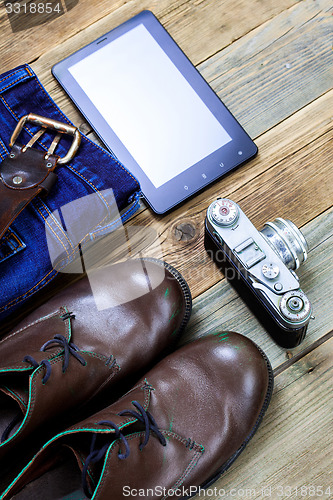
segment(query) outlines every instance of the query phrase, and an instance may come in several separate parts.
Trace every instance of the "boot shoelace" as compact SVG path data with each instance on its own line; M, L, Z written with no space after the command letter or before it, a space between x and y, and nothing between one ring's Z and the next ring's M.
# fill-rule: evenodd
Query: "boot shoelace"
M64 356L63 365L62 371L65 372L68 367L70 355L73 355L82 365L86 365L86 361L84 359L79 353L79 349L74 343L70 342L62 335L55 335L54 338L48 341L41 347L40 351L45 351L48 347L53 346L58 346L63 347L63 352ZM32 356L28 355L24 357L23 361L31 364L33 368L39 368L40 366L44 366L46 371L42 381L43 385L47 382L50 377L52 369L52 366L49 360L45 359L38 363ZM11 432L18 423L22 422L23 418L23 415L20 414L16 415L3 432L1 437L0 444L7 440Z
M101 425L105 425L114 429L115 433L109 436L108 442L104 444L101 448L95 448L97 436L97 432L93 435L89 454L87 457L82 470L82 485L85 495L89 498L93 497L89 489L87 480L87 476L89 465L97 462L103 459L109 447L116 439L120 439L123 443L125 447L125 453L118 453L118 458L122 460L126 459L130 453L130 448L127 440L125 436L121 431L118 426L111 421L102 421L97 423ZM159 429L155 420L149 412L143 408L139 402L133 401L132 403L140 413L130 409L128 410L124 410L118 413L119 416L132 416L145 425L144 433L145 432L144 440L139 447L140 451L147 445L150 435L150 431L154 432L154 433L162 445L166 447L166 440L162 433Z
M74 356L82 365L86 365L86 361L84 359L79 353L79 349L74 343L70 342L62 335L55 335L54 338L48 341L41 347L40 351L45 351L47 347L52 346L58 346L63 347L64 358L62 370L64 374L68 367L70 354ZM45 374L42 380L42 383L45 384L51 375L51 371L52 367L50 361L46 359L38 363L32 356L28 355L24 357L23 361L31 364L35 368L42 366L44 366L46 370Z

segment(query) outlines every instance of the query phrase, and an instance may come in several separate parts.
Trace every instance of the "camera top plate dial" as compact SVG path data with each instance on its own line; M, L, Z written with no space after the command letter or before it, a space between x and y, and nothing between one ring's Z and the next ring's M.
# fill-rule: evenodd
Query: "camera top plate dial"
M210 207L210 214L213 221L220 226L227 227L232 225L238 220L239 216L239 211L238 207L235 203L230 200L226 199L218 198Z
M271 263L267 263L262 266L262 272L264 276L268 279L274 279L279 275L280 271L278 265L274 263L270 262Z
M290 321L294 323L300 323L308 319L311 315L311 305L309 300L306 296L303 291L299 290L291 291L284 294L281 300L280 305L280 309L283 315Z

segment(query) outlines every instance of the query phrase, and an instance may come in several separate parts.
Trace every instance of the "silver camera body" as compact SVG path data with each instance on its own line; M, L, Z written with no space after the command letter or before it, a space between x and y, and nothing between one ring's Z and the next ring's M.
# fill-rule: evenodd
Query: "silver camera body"
M266 322L265 326L276 342L285 347L293 347L297 345L303 340L309 321L312 316L312 306L304 292L300 289L299 280L295 271L307 259L307 243L301 232L291 221L279 218L265 224L262 230L258 231L236 203L228 199L219 198L208 207L206 220L205 243L206 249L213 251L213 259L225 272L227 279L233 282L240 281L247 285L244 296L247 302L249 300L249 288L257 300L253 307L260 320L260 312L269 317L275 322ZM258 309L258 301L262 307Z

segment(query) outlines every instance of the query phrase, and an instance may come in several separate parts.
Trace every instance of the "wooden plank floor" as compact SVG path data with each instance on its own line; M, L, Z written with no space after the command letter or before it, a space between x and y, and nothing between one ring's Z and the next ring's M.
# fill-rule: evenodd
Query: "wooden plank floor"
M226 498L270 498L274 499L333 498L332 461L332 341L333 310L332 306L333 246L333 120L333 53L332 48L333 8L330 0L232 0L102 0L98 1L80 0L66 3L63 15L38 26L26 27L9 19L2 4L0 8L0 35L1 73L28 61L57 103L82 131L94 138L94 134L51 75L50 66L142 10L151 9L259 146L259 154L255 159L208 188L166 216L157 216L144 206L127 224L128 228L140 225L153 228L157 236L145 253L163 258L178 269L189 283L194 299L192 318L181 343L218 329L235 330L252 338L265 350L274 368L276 380L272 402L261 427L242 455L214 486L217 490L204 498L215 500ZM209 260L203 247L204 219L208 205L220 194L240 203L244 211L259 229L265 222L278 216L288 218L302 228L310 247L308 260L299 270L301 286L313 303L315 318L310 324L306 338L298 348L285 350L275 344L245 304Z

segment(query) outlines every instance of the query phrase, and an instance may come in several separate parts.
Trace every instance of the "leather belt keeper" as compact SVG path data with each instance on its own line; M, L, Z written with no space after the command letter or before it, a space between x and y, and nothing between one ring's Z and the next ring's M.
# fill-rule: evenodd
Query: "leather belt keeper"
M77 128L71 125L38 115L30 113L19 120L10 140L11 152L3 161L0 166L0 239L12 223L26 206L37 196L41 194L47 194L57 178L57 176L53 171L57 165L66 163L74 157L80 145L81 135ZM26 145L22 146L15 143L15 142L27 121L41 127ZM32 148L33 144L42 136L47 129L55 130L56 134L47 152ZM53 154L63 134L68 134L74 137L72 143L64 158Z
M14 144L10 154L4 160L1 164L0 175L1 180L0 185L0 240L8 228L25 207L38 195L48 192L56 180L57 176L53 171L57 164L59 157L54 155L46 155L45 151L41 151L36 149L28 148L23 152L23 145Z

